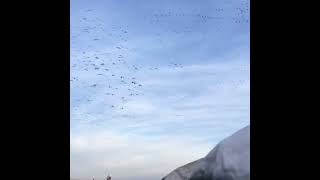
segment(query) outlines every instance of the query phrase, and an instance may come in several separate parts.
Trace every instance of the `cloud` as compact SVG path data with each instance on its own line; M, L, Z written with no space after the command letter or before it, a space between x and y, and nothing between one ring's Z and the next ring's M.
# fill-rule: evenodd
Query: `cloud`
M212 148L207 144L194 145L197 144L197 139L192 137L171 137L166 136L156 137L147 137L131 134L127 134L106 131L79 135L71 135L71 177L78 178L92 178L90 177L102 178L106 173L110 173L119 180L133 178L147 179L153 177L152 179L158 179L177 167L194 160L203 156ZM181 139L187 139L189 141L181 141Z

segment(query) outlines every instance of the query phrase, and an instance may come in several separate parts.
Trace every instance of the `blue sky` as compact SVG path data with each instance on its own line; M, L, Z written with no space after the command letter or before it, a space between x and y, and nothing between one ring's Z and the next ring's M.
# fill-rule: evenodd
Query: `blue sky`
M241 128L250 124L250 52L249 9L247 0L163 0L159 1L151 0L122 1L108 0L71 0L71 35L70 39L71 45L71 138L71 177L77 179L86 179L90 178L101 179L108 173L118 180L137 179L159 179L177 167L204 156L221 140Z

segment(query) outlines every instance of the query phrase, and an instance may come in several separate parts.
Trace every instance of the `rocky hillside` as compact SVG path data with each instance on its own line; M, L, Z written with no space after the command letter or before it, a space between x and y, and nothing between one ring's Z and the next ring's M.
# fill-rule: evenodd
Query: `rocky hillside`
M196 161L190 163L178 168L161 179L164 180L250 180L250 126L247 126L232 135L219 143L216 147L209 152L207 156Z

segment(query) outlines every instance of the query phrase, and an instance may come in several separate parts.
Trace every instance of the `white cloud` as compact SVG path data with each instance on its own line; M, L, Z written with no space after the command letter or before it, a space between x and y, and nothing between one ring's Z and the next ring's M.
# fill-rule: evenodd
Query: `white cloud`
M212 147L208 144L198 144L196 138L188 137L168 137L164 136L158 137L147 137L130 134L119 134L112 132L99 132L83 135L71 135L71 177L78 178L90 178L94 176L97 178L102 178L105 173L110 173L119 180L124 179L135 178L147 179L152 176L154 180L158 179L177 167L201 157L203 157Z

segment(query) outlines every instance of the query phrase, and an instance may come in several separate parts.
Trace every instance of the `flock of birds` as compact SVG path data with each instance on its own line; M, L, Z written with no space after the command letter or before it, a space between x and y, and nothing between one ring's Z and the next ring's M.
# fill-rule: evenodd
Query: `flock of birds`
M210 24L214 24L215 28L220 31L230 30L231 26L234 24L249 24L249 1L245 1L241 1L241 3L238 7L234 9L224 8L216 8L212 9L211 15L206 14L202 13L198 10L194 10L186 12L181 11L179 12L169 9L158 11L150 16L148 16L151 25L161 25L164 27L163 31L170 31L177 34L187 34L197 30L201 26ZM180 29L174 28L174 24L171 20L175 20L180 23L186 22L186 25L184 29Z
M129 26L108 26L103 20L93 16L94 10L90 9L83 10L84 14L76 25L71 26L71 35L70 39L71 45L71 77L70 82L72 88L80 88L88 93L78 95L71 99L72 103L87 101L88 103L97 100L92 97L93 92L98 92L109 98L113 98L112 102L107 105L112 109L125 110L125 106L123 104L137 96L142 96L144 85L135 74L147 71L159 71L162 66L147 66L132 63L130 59L137 51L137 49L128 45L132 36ZM216 16L207 15L199 13L191 13L177 12L170 10L160 11L151 15L148 20L151 26L158 24L163 25L163 22L168 22L173 18L180 18L191 19L194 27L187 26L183 29L178 29L173 26L171 29L166 26L166 31L155 32L155 37L162 39L161 32L169 32L177 34L182 34L192 33L195 27L201 23L208 23L212 21L224 21L223 13L227 10L223 8L215 8ZM249 10L248 3L244 3L242 6L236 9L236 17L232 18L233 23L248 23L248 16ZM185 67L177 61L168 63L167 66L178 70ZM99 49L102 45L108 43L115 44L113 48ZM237 86L247 82L242 80L235 82ZM80 42L85 41L85 43Z
M200 13L192 12L191 13L185 12L187 13L183 12L178 13L171 10L170 9L161 11L152 15L152 19L151 19L150 23L158 23L162 21L162 20L167 21L169 17L170 18L177 18L181 19L184 18L188 18L188 21L196 22L197 24L202 23L209 23L210 21L223 20L228 20L226 19L228 18L224 17L225 9L223 8L215 8L214 11L216 15L215 16L211 15L208 15ZM248 1L247 3L242 6L244 7L240 7L236 8L236 13L234 17L232 17L233 22L236 23L249 23L248 15L249 13L249 8Z

